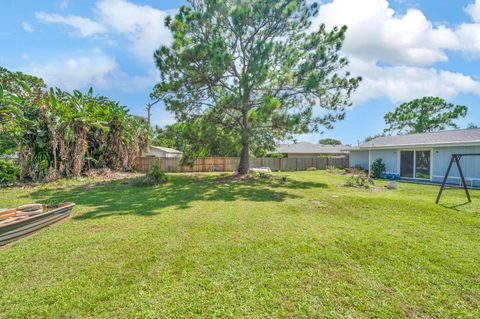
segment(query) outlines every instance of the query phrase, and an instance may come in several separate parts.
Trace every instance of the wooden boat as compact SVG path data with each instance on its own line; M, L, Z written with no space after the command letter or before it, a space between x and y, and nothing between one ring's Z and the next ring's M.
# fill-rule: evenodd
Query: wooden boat
M4 245L11 242L28 235L45 227L59 221L69 217L73 208L74 204L66 202L59 205L51 206L45 206L38 204L31 204L22 206L12 209L0 210L0 246Z

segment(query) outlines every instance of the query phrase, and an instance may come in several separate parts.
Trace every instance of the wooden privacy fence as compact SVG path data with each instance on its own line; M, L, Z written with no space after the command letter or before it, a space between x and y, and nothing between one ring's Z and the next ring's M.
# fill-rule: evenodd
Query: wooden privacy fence
M179 158L141 157L137 159L136 170L140 172L148 172L153 162L157 162L161 171L166 172L210 172L214 171L223 172L229 172L237 170L240 159L237 157L214 157L202 158L195 160L193 166L181 166ZM348 157L343 156L339 157L317 157L295 158L250 158L250 168L264 167L268 167L273 171L299 171L314 167L318 169L325 169L329 167L340 168L344 168L348 167Z

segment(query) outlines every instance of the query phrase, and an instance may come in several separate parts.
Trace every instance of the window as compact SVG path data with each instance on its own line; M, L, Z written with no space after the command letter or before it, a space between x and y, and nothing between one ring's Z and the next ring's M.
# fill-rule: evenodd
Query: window
M408 178L426 179L430 179L431 155L431 150L413 150L411 151L400 151L400 173L401 177Z
M430 179L430 164L431 160L430 158L431 156L430 151L416 151L415 154L415 178L428 179Z

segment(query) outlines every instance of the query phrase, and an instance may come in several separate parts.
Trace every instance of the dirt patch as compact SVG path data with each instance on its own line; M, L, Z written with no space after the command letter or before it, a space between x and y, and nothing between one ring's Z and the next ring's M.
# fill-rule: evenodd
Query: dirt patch
M92 178L108 181L113 180L117 180L138 177L144 175L142 174L133 172L129 172L115 171L107 168L103 168L101 169L91 169L85 173L85 176Z

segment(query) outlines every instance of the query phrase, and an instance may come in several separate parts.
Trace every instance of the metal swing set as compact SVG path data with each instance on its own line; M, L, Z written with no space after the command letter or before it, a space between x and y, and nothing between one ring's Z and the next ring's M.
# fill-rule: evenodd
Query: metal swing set
M458 169L461 180L462 185L464 189L469 203L471 203L471 199L462 169L460 163L461 158L464 157L476 156L480 156L480 153L468 153L464 154L452 154L451 160L448 167L445 175L439 192L436 200L436 204L438 204L442 194L447 182L453 163L456 163L457 169Z

